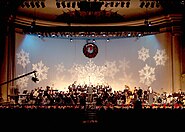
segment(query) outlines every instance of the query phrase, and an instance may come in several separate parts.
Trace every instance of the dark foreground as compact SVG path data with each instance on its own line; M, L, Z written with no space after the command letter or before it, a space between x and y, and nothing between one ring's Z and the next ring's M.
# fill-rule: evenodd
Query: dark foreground
M42 107L4 107L0 107L1 126L9 124L13 128L17 128L22 129L24 126L28 130L34 129L37 130L41 129L42 131L52 129L50 130L60 129L69 131L71 130L75 131L82 130L108 130L112 129L116 130L116 129L120 130L125 129L137 129L146 128L151 130L156 129L162 130L164 128L166 131L167 129L171 130L171 128L180 129L185 125L185 108L179 108L176 109L172 108L147 108L143 109L123 108L106 108L102 107L97 109L85 109L68 107L62 108L52 107L48 108Z

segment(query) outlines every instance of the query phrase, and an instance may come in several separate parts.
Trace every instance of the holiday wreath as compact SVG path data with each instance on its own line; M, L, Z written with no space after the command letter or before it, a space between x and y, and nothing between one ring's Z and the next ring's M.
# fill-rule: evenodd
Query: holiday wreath
M84 45L83 50L84 55L89 58L93 58L97 55L98 51L98 49L97 45L96 45L93 43L88 43Z

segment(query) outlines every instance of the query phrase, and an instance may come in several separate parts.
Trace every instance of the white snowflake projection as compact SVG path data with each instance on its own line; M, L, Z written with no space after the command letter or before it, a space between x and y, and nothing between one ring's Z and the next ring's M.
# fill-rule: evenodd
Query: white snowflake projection
M143 47L138 51L138 59L145 61L146 59L150 57L149 53L149 49L147 49Z
M113 62L107 61L105 63L106 70L105 72L105 76L110 77L113 79L115 75L119 70L116 65L116 61L111 61Z
M20 65L24 67L22 68L25 68L27 64L31 63L30 62L29 57L29 53L26 52L22 49L19 53L15 54L17 55L17 64L21 64Z
M129 64L130 62L126 60L125 56L123 59L123 61L119 60L119 65L120 63L119 68L123 70L124 73L128 67L129 68L130 68Z
M153 57L156 62L156 65L163 65L164 66L166 61L167 61L168 58L165 50L166 49L160 50L157 49L157 51L154 57Z
M104 78L104 74L107 68L104 66L98 66L90 59L85 66L82 65L74 64L70 70L68 71L72 74L73 78L73 80L75 76L75 81L79 84L83 85L86 84L91 84L95 85L104 83L105 79Z
M57 69L56 74L56 79L59 81L63 81L64 79L64 74L62 74L66 69L64 67L63 63L62 63L55 65L56 71Z
M150 86L153 81L156 80L155 75L155 68L153 68L149 66L146 64L144 68L139 71L140 81L142 83L148 86Z
M32 64L32 70L38 71L36 73L36 75L40 82L41 81L47 79L47 73L49 69L49 67L46 67L41 60L40 62L36 64Z
M17 80L16 79L16 83L20 89L26 88L28 86L28 82L29 78L25 76L23 77L22 77ZM23 74L18 76L19 77L23 75L24 74L25 74L24 72Z
M123 85L123 87L126 85L130 87L130 90L133 90L131 89L135 86L133 85L137 82L132 78L132 73L128 74L125 72L124 71L123 76L124 77L120 78L120 80Z
M65 70L63 63L61 63L56 65L55 66L56 70L60 73L64 72Z
M78 76L78 70L77 72L78 67L82 67L84 66L74 63L73 65L68 71L72 76L71 77L73 82L77 80Z

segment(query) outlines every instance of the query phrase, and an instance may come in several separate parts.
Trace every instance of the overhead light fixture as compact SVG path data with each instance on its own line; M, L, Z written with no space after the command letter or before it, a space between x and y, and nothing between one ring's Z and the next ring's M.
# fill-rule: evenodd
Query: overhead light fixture
M30 4L26 1L25 2L25 6L28 8L30 8Z
M146 18L144 22L145 26L152 26L151 22L147 19Z
M64 1L63 0L62 3L61 3L64 9L66 6Z
M90 39L88 39L87 38L86 43L90 43Z
M121 2L116 2L115 7L118 7L120 3Z
M40 6L39 1L36 1L35 4L35 5L38 9Z
M150 4L150 2L147 2L145 5L146 8L148 8Z
M37 7L38 8L42 7L43 9L45 6L45 0L28 0L21 3L23 4L19 5L23 8L26 7L27 8L31 8L29 7L33 8Z
M159 1L156 1L156 7L159 8L160 6L160 5Z
M114 6L114 2L111 2L110 5L110 7L113 7Z
M67 7L70 8L70 2L67 2Z
M97 41L94 39L91 41L94 43Z
M121 2L121 7L124 7L125 3L126 2Z
M56 3L56 7L59 8L61 7L60 4L61 3L57 1Z
M91 37L89 32L78 33L76 32L77 33L67 32L34 32L34 30L29 30L31 31L27 32L24 31L25 34L30 34L38 36L40 38L46 37L57 38L68 38L70 41L71 43L73 40L73 38L84 37L84 38L88 38L87 42L95 43L97 41L94 39L89 39L89 37ZM122 37L140 37L153 34L159 33L159 31L155 30L154 32L153 28L149 28L151 29L146 29L146 32L144 31L139 32L135 31L116 32L108 32L104 33L100 32L95 32L95 36L93 37L100 38L106 39L106 41L108 41L112 38L117 37L115 38ZM148 26L152 26L152 23L146 20L144 23L144 24L147 28Z
M35 6L34 2L32 1L31 0L30 4L33 9Z
M130 4L129 0L127 3L126 1L126 7L129 8Z
M140 4L140 7L143 8L145 4L145 2L143 0Z
M150 7L153 8L154 8L155 3L156 2L152 1Z
M33 20L33 22L31 24L31 29L35 28L36 24L35 20Z
M111 2L106 2L105 5L105 7L109 7L108 6L110 3Z
M41 1L41 7L43 8L47 7L45 5L45 2L43 1Z
M131 33L128 33L127 36L130 37L131 35Z
M72 8L75 8L76 4L76 2L72 2Z

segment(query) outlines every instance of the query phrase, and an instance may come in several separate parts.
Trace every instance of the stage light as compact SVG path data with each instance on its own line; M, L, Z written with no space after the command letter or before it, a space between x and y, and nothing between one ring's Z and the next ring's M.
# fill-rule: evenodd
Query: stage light
M145 6L147 9L149 7L150 3L151 2L147 2Z
M28 8L30 8L30 4L27 2L25 2L25 6Z
M58 8L62 7L60 5L60 2L56 2L56 7Z
M24 1L20 6L23 8L25 7Z
M70 2L67 2L67 7L70 8Z
M150 7L153 8L154 8L154 6L155 2L151 2L151 3Z
M131 35L131 33L128 33L127 36L130 37Z
M124 7L125 3L126 2L121 2L121 7Z
M145 2L143 0L140 5L141 8L143 8L145 4Z
M36 73L34 73L34 77L32 77L32 81L36 83L40 80L38 79Z
M160 6L159 1L156 2L156 7L159 8Z
M31 29L35 28L36 24L36 22L34 20L31 24Z
M39 79L35 77L32 77L32 81L36 83L38 83L36 82L40 80Z
M41 36L41 34L38 34L39 39Z
M38 9L40 6L39 1L36 1L35 4Z
M140 34L139 32L138 37L141 37L141 33Z
M94 43L97 41L94 39L91 41Z
M90 39L88 39L87 38L86 43L90 43Z
M120 2L116 2L115 7L119 7L117 6L121 3Z
M106 2L105 5L105 7L109 7L108 6L110 3L111 2Z
M130 4L129 0L127 3L126 1L126 7L129 8Z
M111 2L110 5L110 7L113 7L114 6L114 2Z
M41 1L41 4L42 8L45 8L45 2L43 1Z
M147 19L146 18L144 22L145 26L152 26L152 23Z
M66 6L64 0L62 3L63 8L67 7Z
M35 6L34 2L32 1L31 0L30 4L33 9Z
M73 2L72 4L72 8L75 8L76 4L76 2Z

